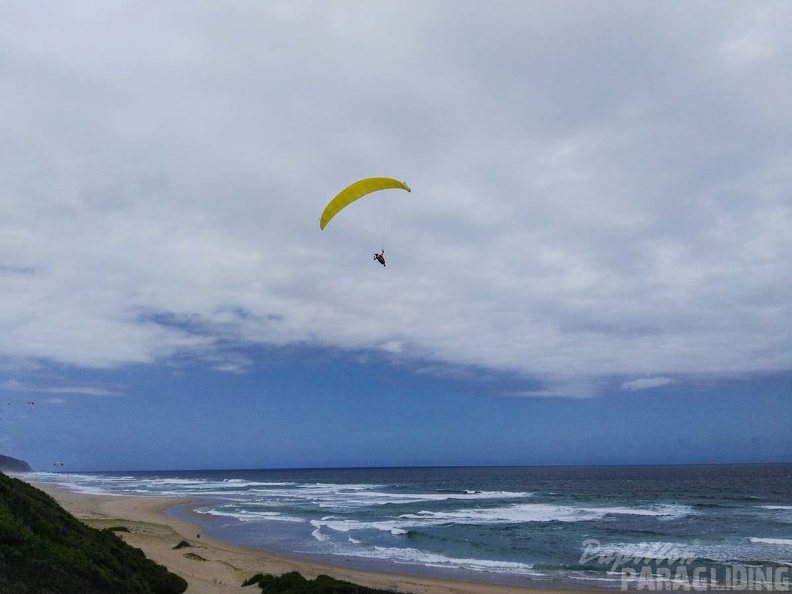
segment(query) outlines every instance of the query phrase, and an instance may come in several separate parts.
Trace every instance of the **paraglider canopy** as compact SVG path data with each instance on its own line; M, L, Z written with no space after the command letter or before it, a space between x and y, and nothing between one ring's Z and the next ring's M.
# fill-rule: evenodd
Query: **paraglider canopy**
M343 190L332 199L326 206L320 218L320 229L324 229L329 222L334 217L343 209L352 203L366 195L378 191L388 189L401 189L411 192L411 190L405 183L392 178L382 177L373 177L360 180L352 184Z

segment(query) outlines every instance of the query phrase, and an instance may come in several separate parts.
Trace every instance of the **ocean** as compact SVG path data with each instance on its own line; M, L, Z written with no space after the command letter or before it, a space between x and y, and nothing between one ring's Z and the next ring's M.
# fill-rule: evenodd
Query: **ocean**
M200 524L202 533L228 542L265 549L287 556L312 558L343 566L506 584L614 589L782 590L792 582L792 464L566 467L390 468L144 472L36 473L25 480L48 482L87 494L178 496L199 498L193 505L173 507L168 513Z

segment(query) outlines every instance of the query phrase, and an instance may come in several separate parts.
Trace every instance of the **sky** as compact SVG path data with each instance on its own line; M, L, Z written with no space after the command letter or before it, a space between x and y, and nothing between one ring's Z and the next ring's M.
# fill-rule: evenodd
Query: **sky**
M792 4L783 0L699 2L391 0L79 1L65 3L34 0L0 4L0 453L26 459L38 469L113 470L450 465L657 464L792 461L792 36ZM395 177L413 191L386 190L353 203L320 232L318 219L327 201L354 180L372 176ZM384 269L371 256L384 247Z

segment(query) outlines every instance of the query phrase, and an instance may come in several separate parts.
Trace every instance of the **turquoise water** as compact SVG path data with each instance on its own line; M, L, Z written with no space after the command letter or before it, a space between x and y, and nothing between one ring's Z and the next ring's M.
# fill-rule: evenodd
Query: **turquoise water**
M38 474L27 479L53 482L84 493L189 496L201 499L189 509L177 508L170 513L183 516L195 510L204 533L226 541L258 547L292 556L307 556L340 565L490 582L634 589L641 587L743 589L770 580L775 590L792 580L792 464L620 467L531 467L268 470Z

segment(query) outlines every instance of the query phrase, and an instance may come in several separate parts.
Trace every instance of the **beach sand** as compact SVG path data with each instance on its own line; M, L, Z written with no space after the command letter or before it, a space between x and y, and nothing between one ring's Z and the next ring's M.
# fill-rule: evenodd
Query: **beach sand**
M263 550L227 544L199 534L201 527L166 515L164 511L176 505L189 503L191 499L169 497L88 495L71 492L50 484L32 483L36 487L52 496L60 505L86 524L96 528L123 526L129 529L130 533L116 532L125 542L140 549L151 559L165 566L188 581L188 594L254 594L260 591L257 586L240 587L245 580L258 573L280 574L296 570L309 579L323 574L369 587L418 594L532 594L568 592L597 592L592 590L557 588L547 589L485 584L385 572L350 569L313 561L285 558ZM183 540L192 546L179 549L172 548Z

